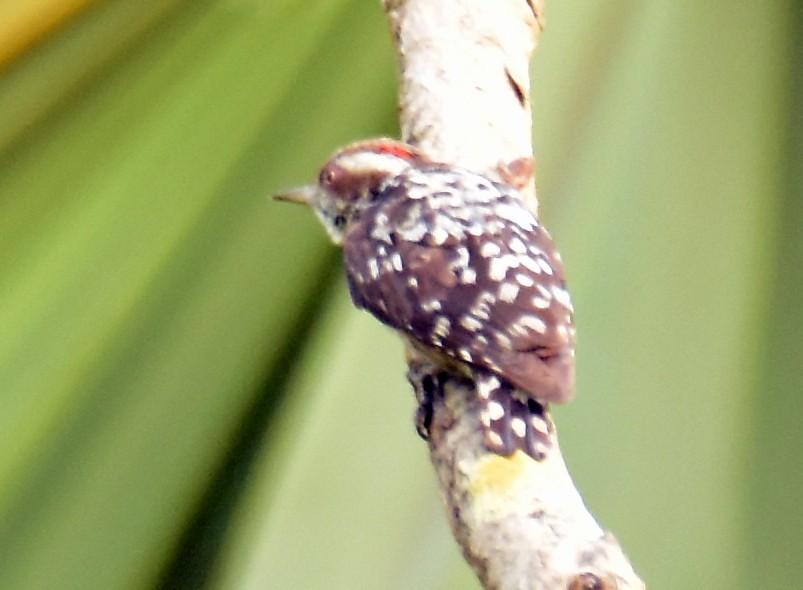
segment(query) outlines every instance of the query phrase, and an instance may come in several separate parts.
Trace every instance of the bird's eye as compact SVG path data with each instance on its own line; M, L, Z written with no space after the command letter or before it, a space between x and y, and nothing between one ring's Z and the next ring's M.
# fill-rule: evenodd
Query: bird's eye
M346 219L344 215L336 215L334 218L333 222L335 226L335 227L340 228L344 227L346 223Z
M322 170L320 177L320 183L323 185L330 185L334 183L336 176L336 174L334 170L330 168L325 168L327 169Z

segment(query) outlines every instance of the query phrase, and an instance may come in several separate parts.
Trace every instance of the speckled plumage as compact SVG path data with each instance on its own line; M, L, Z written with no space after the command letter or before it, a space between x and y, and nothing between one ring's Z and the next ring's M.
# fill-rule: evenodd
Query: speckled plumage
M328 226L333 239L343 245L346 271L353 302L399 332L419 348L456 360L472 378L483 406L482 420L489 449L504 455L520 449L535 457L541 456L547 435L542 403L567 401L573 394L575 337L572 306L566 287L561 259L551 239L513 188L460 168L433 163L414 148L384 139L349 146L334 156L322 170L316 211L324 224L341 217L346 219Z
M470 354L470 358L462 359L503 375L511 383L545 401L563 402L572 394L565 371L552 371L550 362L570 359L574 340L571 302L566 294L562 265L549 236L510 187L493 183L468 171L431 167L406 171L394 178L350 226L343 245L346 270L355 304L372 312L379 320L459 359Z

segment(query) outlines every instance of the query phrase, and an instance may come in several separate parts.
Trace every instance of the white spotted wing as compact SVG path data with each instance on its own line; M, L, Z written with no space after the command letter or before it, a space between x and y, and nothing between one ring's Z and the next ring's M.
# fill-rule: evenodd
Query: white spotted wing
M490 370L538 400L564 402L573 396L574 374L574 331L571 302L565 286L562 263L549 235L536 220L513 189L468 172L436 169L412 170L396 178L350 227L344 242L344 259L354 305L366 309L382 322L460 360Z

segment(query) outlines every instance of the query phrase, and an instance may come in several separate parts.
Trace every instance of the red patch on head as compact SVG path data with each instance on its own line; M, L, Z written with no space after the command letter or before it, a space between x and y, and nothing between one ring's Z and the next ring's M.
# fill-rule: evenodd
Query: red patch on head
M384 143L379 145L378 151L396 156L408 160L413 158L413 152L399 144L393 143Z

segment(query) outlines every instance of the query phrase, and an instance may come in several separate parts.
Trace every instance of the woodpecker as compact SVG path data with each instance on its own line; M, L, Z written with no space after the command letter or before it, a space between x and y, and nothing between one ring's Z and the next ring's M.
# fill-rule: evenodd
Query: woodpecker
M470 378L480 402L480 419L484 443L491 452L507 457L518 450L540 460L549 446L549 425L545 418L546 404L567 402L574 394L574 342L573 306L565 282L562 262L549 234L526 206L520 193L513 187L465 169L434 161L413 145L382 138L353 143L336 152L322 167L316 184L296 188L274 196L278 200L310 205L335 244L343 248L345 268L352 302L392 328L442 370Z

